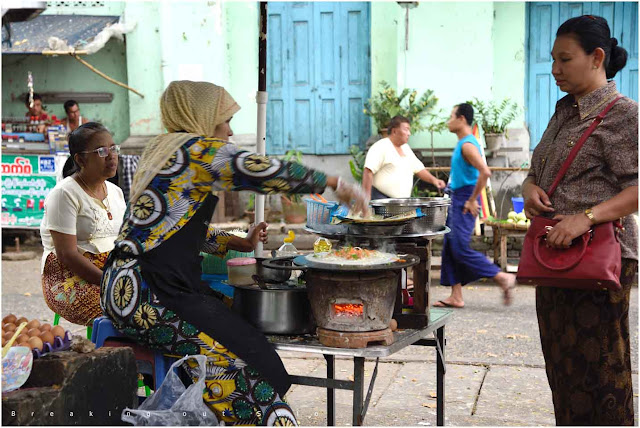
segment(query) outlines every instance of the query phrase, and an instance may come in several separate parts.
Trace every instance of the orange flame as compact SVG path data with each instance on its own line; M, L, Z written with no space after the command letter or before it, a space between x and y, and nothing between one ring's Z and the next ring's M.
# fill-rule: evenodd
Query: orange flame
M363 304L349 303L344 303L340 304L333 304L334 311L335 316L358 317L363 315Z

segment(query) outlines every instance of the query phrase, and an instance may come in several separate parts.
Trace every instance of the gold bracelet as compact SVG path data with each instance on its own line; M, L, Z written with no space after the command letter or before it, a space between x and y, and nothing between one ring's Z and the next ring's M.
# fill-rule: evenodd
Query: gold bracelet
M593 209L591 208L589 208L584 211L584 214L588 217L592 224L596 224L596 220L594 215L593 213Z

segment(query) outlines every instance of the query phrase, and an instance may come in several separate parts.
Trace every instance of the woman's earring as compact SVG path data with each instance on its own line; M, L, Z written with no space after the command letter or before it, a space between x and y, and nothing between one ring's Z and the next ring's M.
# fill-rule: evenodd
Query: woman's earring
M598 69L598 66L595 66L594 64L593 69Z

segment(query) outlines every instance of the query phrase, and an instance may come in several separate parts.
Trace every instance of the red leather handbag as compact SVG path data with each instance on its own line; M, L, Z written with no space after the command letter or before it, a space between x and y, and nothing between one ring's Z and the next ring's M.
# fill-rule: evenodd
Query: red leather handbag
M558 221L537 215L532 221L524 241L517 276L518 282L553 287L588 290L600 290L605 289L620 290L621 258L621 248L618 238L619 222L609 222L596 225L589 231L574 240L570 248L566 249L547 248L545 240L549 229L556 225ZM550 198L584 143L612 107L621 97L619 96L610 103L596 118L577 143L562 166L547 194Z

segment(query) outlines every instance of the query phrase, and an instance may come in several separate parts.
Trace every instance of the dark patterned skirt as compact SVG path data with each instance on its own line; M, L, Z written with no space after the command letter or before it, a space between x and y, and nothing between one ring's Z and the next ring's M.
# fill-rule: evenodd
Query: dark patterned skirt
M74 273L61 263L54 253L50 253L45 261L42 277L42 283L45 302L50 309L71 323L87 326L91 326L94 319L102 315L102 310L100 306L100 286L96 284L91 284ZM99 268L103 269L109 253L94 254L86 252L82 255Z
M536 305L541 341L549 384L551 388L557 425L634 425L634 416L629 325L629 310L630 290L638 264L636 260L622 259L621 290L617 292L572 290L549 287L538 287L536 291Z

